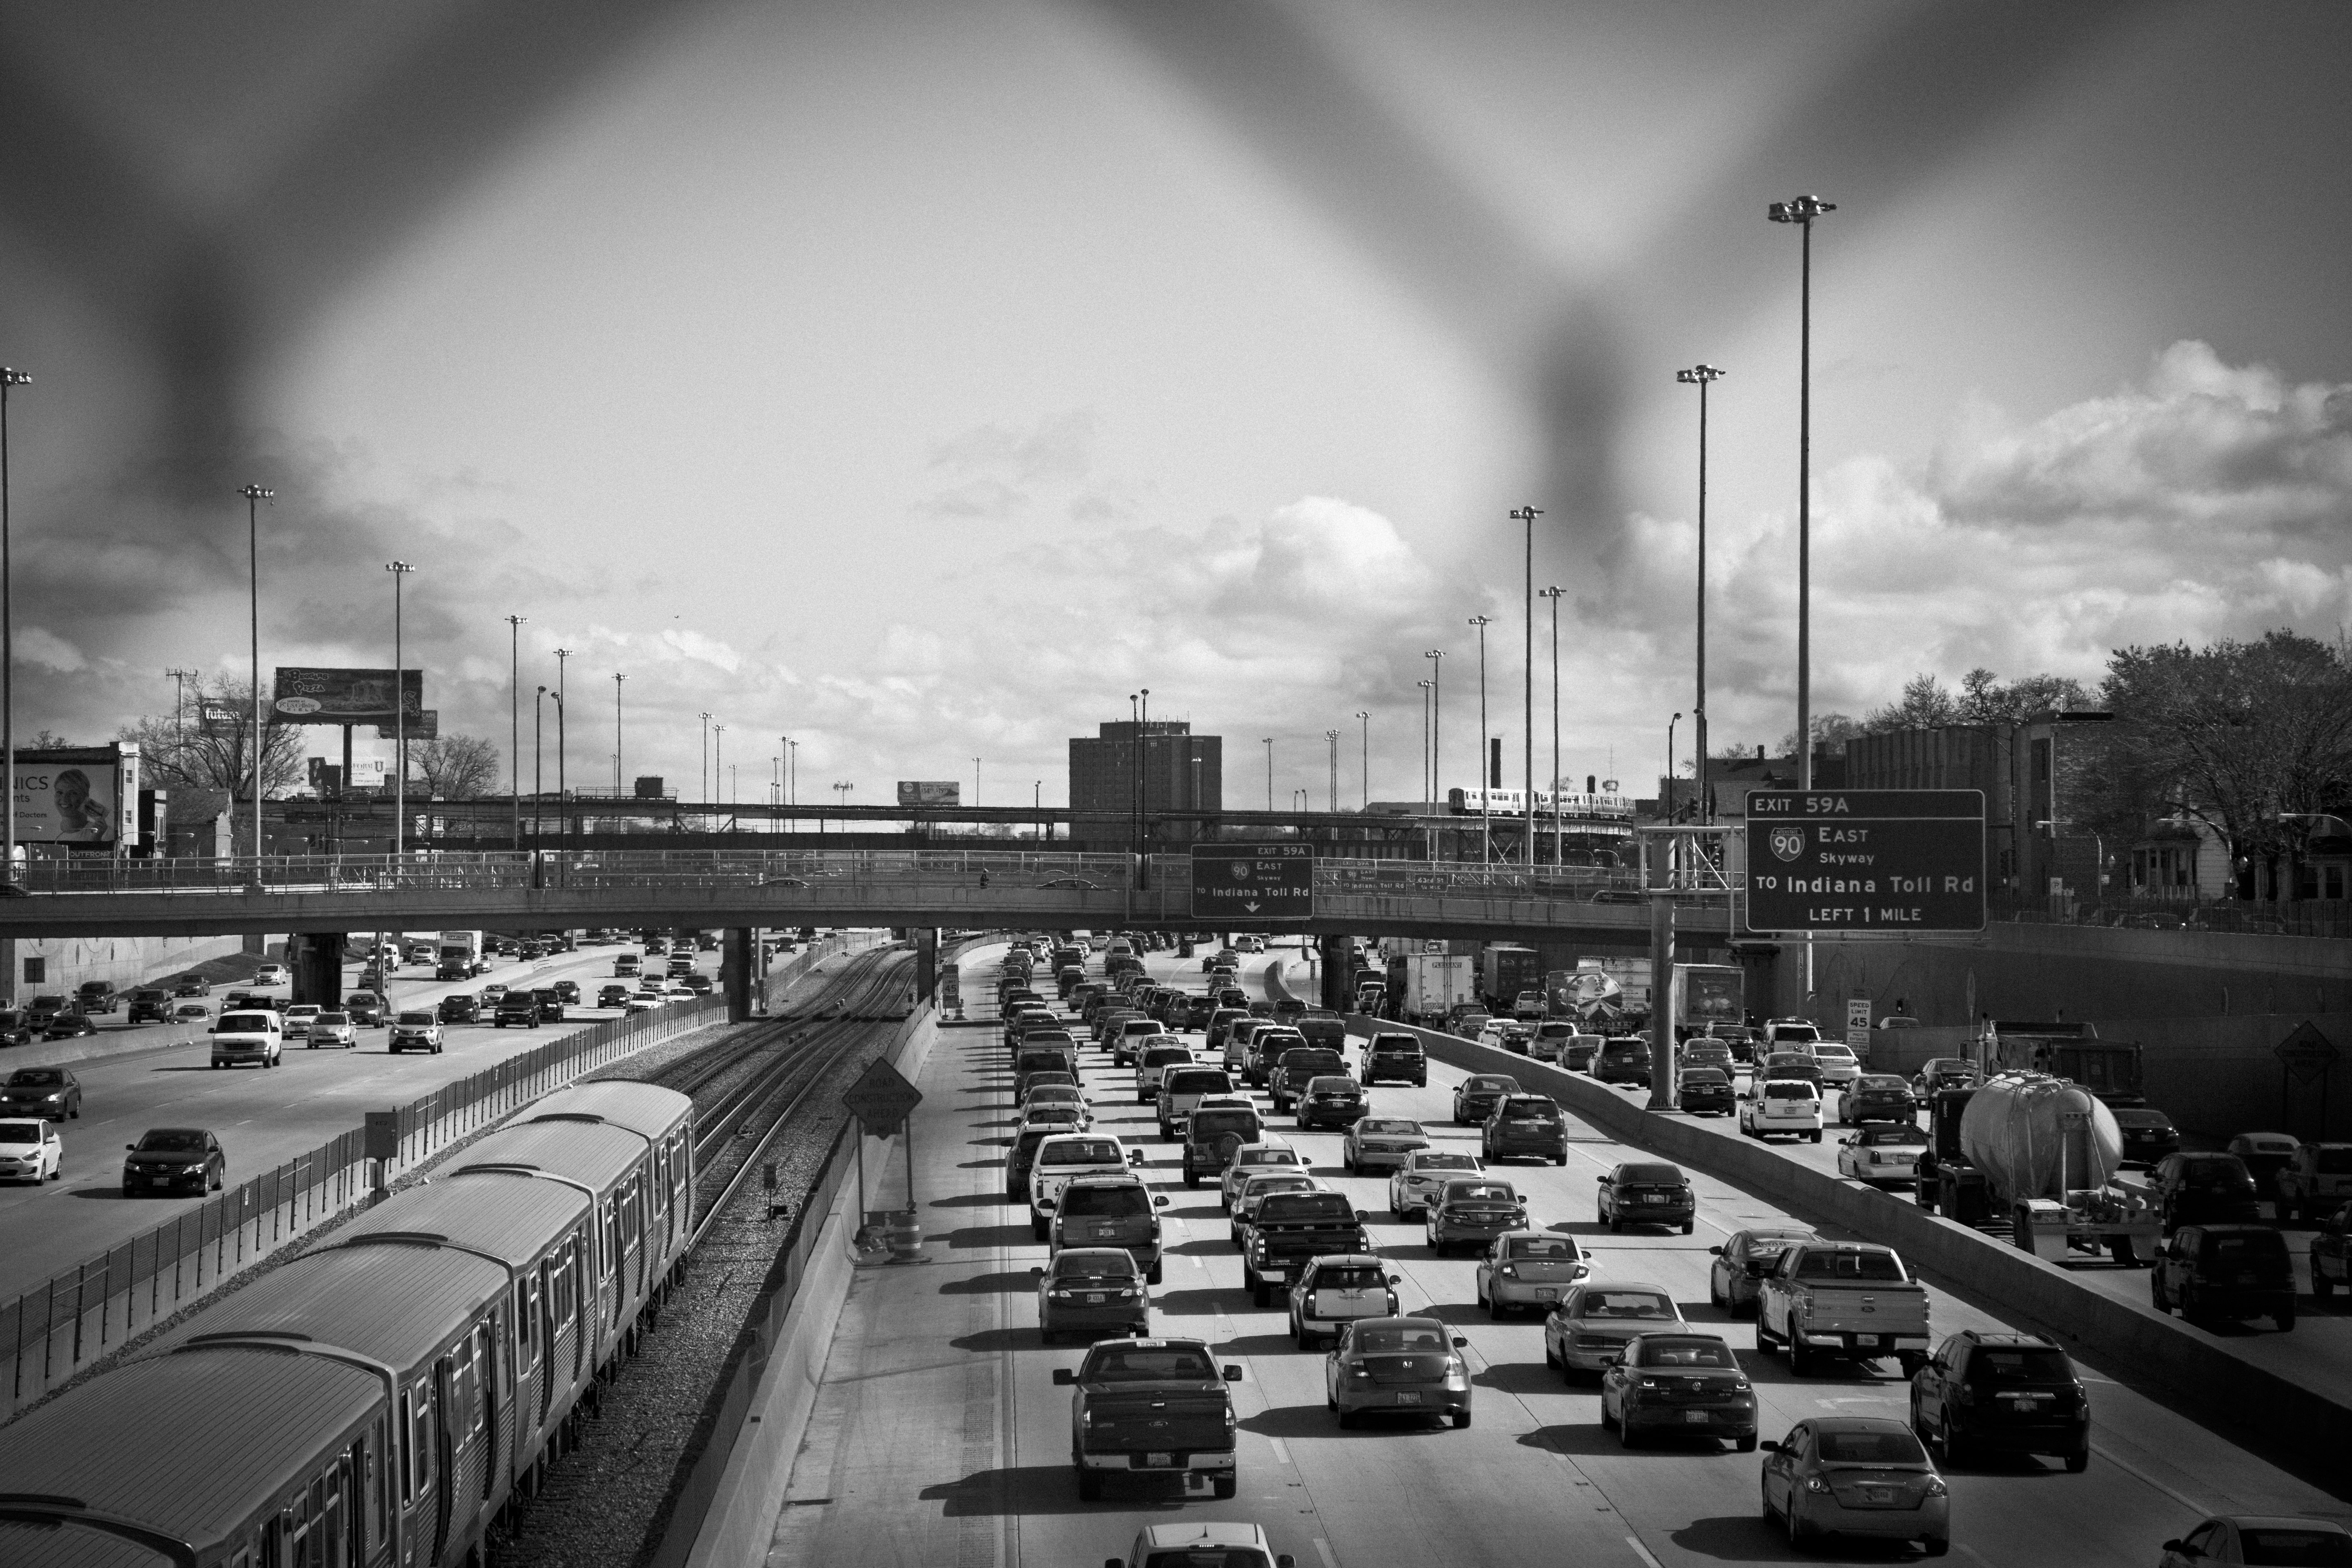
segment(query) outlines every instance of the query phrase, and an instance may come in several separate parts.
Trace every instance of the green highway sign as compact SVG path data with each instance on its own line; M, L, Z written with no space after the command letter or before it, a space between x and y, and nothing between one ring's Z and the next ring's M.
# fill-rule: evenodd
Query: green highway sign
M1191 916L1197 921L1221 929L1244 929L1268 921L1306 920L1312 917L1314 861L1311 845L1281 842L1277 844L1194 846L1192 850Z
M1753 790L1747 795L1746 861L1746 924L1757 931L1981 931L1986 922L1984 794L1974 790Z

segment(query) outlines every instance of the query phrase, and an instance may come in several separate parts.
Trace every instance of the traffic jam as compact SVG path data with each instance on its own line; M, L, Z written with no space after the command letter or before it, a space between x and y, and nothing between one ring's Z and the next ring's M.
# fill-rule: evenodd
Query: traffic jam
M1072 1488L1082 1501L1236 1496L1235 1386L1244 1376L1193 1306L1173 1313L1158 1305L1178 1284L1197 1298L1204 1236L1238 1258L1240 1291L1214 1291L1217 1326L1260 1343L1276 1325L1319 1397L1332 1432L1460 1431L1482 1417L1528 1423L1530 1400L1486 1395L1506 1366L1542 1367L1589 1427L1618 1451L1653 1447L1747 1469L1758 1527L1805 1551L1841 1538L1940 1556L1969 1536L1954 1479L1983 1507L2012 1478L2083 1473L2093 1465L2100 1387L2057 1342L1991 1321L1921 1283L1896 1251L1774 1217L1727 1226L1724 1215L1759 1207L1730 1189L1603 1139L1506 1073L1466 1074L1432 1063L1419 1037L1241 983L1251 938L1171 966L1151 956L1164 938L1017 941L996 980L1016 1123L1005 1144L1004 1198L1023 1204L1047 1257L1031 1268L1039 1343L1084 1347L1053 1373L1070 1392ZM1819 1142L1825 1132L1822 1074L1853 1064L1790 1026L1724 1048L1723 1076L1747 1068L1750 1091L1734 1100L1742 1135ZM1840 1167L1865 1181L1917 1182L1933 1141L1915 1122L1917 1097L1841 1073ZM1604 1077L1612 1040L1534 1026L1517 1045ZM2352 1537L2331 1521L2303 1520L2272 1544L2317 1554L2239 1561L2352 1562ZM2116 1238L2127 1246L2158 1218L2134 1209ZM1803 1057L1808 1074L1777 1079L1780 1057ZM2039 1100L2007 1109L2027 1121L2053 1110Z

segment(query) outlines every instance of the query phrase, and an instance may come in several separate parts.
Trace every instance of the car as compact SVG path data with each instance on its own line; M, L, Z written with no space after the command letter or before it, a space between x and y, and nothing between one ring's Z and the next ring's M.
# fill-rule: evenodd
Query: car
M1139 1530L1127 1558L1105 1558L1104 1568L1202 1568L1205 1564L1219 1568L1296 1568L1296 1559L1289 1554L1276 1554L1263 1528L1252 1522L1202 1522L1197 1523L1150 1525Z
M1389 1185L1390 1209L1400 1222L1413 1220L1433 1202L1446 1182L1484 1173L1483 1163L1469 1153L1432 1149L1410 1153L1391 1177Z
M625 1007L630 990L628 986L614 983L603 984L598 991L596 1005L602 1008Z
M2163 1230L2168 1232L2179 1226L2201 1223L2251 1223L2259 1219L2258 1192L2252 1174L2235 1155L2219 1152L2180 1152L2166 1157L2150 1172L2150 1197L2160 1213Z
M1365 1091L1354 1078L1339 1072L1315 1076L1307 1081L1304 1092L1295 1099L1296 1123L1301 1129L1333 1126L1347 1128L1363 1117L1368 1109Z
M1428 1137L1419 1121L1402 1118L1363 1116L1349 1125L1341 1144L1343 1168L1352 1174L1366 1174L1377 1170L1392 1170L1402 1165L1411 1154L1432 1147Z
M1532 1022L1489 1017L1480 1029L1475 1042L1478 1045L1525 1056L1529 1055L1536 1030Z
M168 1022L171 1012L171 995L162 987L141 987L129 994L126 1022L134 1025L146 1022Z
M444 1025L479 1022L481 1005L478 998L470 994L460 992L443 996L434 1008L438 1021Z
M1755 1451L1759 1442L1757 1397L1752 1384L1727 1343L1718 1335L1692 1333L1644 1333L1629 1340L1621 1357L1601 1373L1599 1420L1603 1429L1615 1428L1622 1447L1634 1448L1649 1435L1729 1439L1739 1452Z
M2352 1204L2347 1204L2322 1220L2311 1242L2308 1256L2312 1290L2315 1299L2324 1302L2338 1289L2352 1289L2352 1260L2347 1260L2347 1252L2352 1252Z
M1618 1359L1630 1341L1644 1333L1686 1334L1693 1331L1665 1288L1640 1280L1600 1282L1587 1279L1570 1287L1544 1321L1546 1363L1559 1370L1564 1381L1573 1382L1584 1374L1598 1376Z
M625 1004L627 1012L632 1015L655 1011L667 1005L667 998L658 992L639 990L629 993Z
M1458 1012L1449 1024L1447 1031L1462 1038L1475 1041L1479 1038L1492 1020L1484 1008Z
M43 1039L53 1041L96 1035L100 1031L95 1021L79 1011L68 1011L52 1015L43 1033Z
M281 1015L289 1004L286 998L274 996L264 991L242 989L229 992L222 1004L222 1012L241 1011L268 1011Z
M1895 1074L1862 1074L1847 1086L1841 1096L1837 1119L1841 1125L1856 1126L1875 1121L1916 1122L1919 1105L1909 1081Z
M39 1029L25 1012L16 1009L0 1009L0 1047L26 1045L40 1037Z
M1047 1105L1066 1104L1080 1111L1091 1120L1091 1103L1082 1089L1075 1084L1041 1083L1034 1084L1021 1101L1024 1114Z
M663 994L674 1001L689 1001L695 998L698 993L695 987L679 981L667 981L660 984L659 989ZM536 991L532 994L541 1000L543 1011L551 998L551 993Z
M1107 1331L1139 1338L1149 1335L1150 1296L1134 1258L1121 1247L1065 1247L1030 1271L1037 1279L1037 1309L1041 1341L1050 1344L1066 1333L1091 1340Z
M1371 1254L1341 1253L1319 1256L1307 1262L1288 1291L1289 1331L1299 1349L1311 1349L1327 1338L1335 1339L1349 1322L1370 1317L1397 1315L1401 1306L1394 1288L1402 1277L1388 1272L1382 1259Z
M1763 1441L1762 1507L1769 1521L1780 1523L1793 1549L1819 1538L1848 1534L1919 1542L1929 1556L1946 1555L1949 1545L1949 1492L1918 1439L1902 1422L1880 1417L1836 1416L1800 1420L1782 1439Z
M2293 1163L2301 1146L2300 1140L2282 1132L2255 1131L2233 1135L2225 1147L2227 1152L2236 1156L2252 1174L2259 1193L2267 1196L2276 1191L2278 1175Z
M2088 1467L2090 1412L2087 1392L2065 1352L2052 1341L2035 1334L1988 1331L1969 1329L1946 1339L1911 1379L1910 1429L1948 1465L1958 1465L1978 1451L2057 1457L2070 1472L2080 1473Z
M86 981L78 988L72 1005L79 1010L88 1015L110 1014L117 1010L119 1003L118 995L110 984L103 980Z
M539 1008L541 1021L545 1022L562 1022L565 1020L565 1003L560 993L551 986L533 988L530 994ZM665 986L665 990L676 994L682 990L691 991L687 987Z
M1483 1175L1447 1180L1423 1208L1424 1240L1432 1252L1441 1258L1456 1246L1486 1247L1500 1233L1528 1226L1527 1203L1510 1183Z
M1694 1037L1679 1047L1679 1058L1685 1072L1698 1068L1709 1068L1721 1070L1728 1077L1735 1066L1735 1057L1728 1044L1705 1037Z
M1276 1141L1245 1143L1236 1148L1220 1177L1222 1206L1230 1212L1243 1185L1252 1176L1280 1172L1286 1173L1305 1173L1310 1165L1305 1155L1290 1145Z
M1634 1037L1606 1037L1594 1058L1591 1070L1592 1076L1601 1082L1625 1087L1650 1088L1652 1079L1652 1063L1648 1043Z
M333 1046L345 1049L354 1049L356 1046L356 1030L350 1015L340 1010L320 1012L313 1017L307 1040L308 1048L317 1049L323 1046Z
M502 1029L511 1025L536 1029L542 1020L541 1004L535 994L529 990L511 990L499 998L493 1018L494 1026Z
M1976 1087L1983 1082L1983 1073L1977 1064L1964 1058L1933 1058L1925 1062L1912 1080L1915 1099L1924 1104L1939 1089Z
M1047 1241L1063 1186L1082 1176L1127 1174L1132 1165L1141 1163L1142 1150L1126 1151L1116 1138L1097 1134L1062 1134L1046 1139L1037 1148L1031 1163L1028 1184L1033 1239L1040 1243Z
M1567 1120L1559 1106L1547 1095L1512 1094L1498 1099L1481 1130L1482 1154L1490 1164L1515 1158L1528 1158L1565 1166L1568 1155Z
M1824 1042L1814 1047L1812 1053L1819 1068L1822 1083L1826 1087L1847 1088L1862 1075L1861 1064L1852 1050L1843 1044Z
M1238 1244L1243 1238L1243 1228L1254 1219L1265 1197L1278 1193L1326 1191L1323 1183L1302 1170L1290 1171L1273 1169L1245 1178L1238 1186L1229 1207L1229 1238Z
M483 986L478 994L483 1006L494 1009L497 1003L509 994L509 988L506 984L494 982Z
M1472 1074L1458 1086L1454 1094L1452 1121L1457 1126L1469 1126L1483 1123L1492 1113L1495 1105L1506 1097L1522 1094L1524 1090L1515 1078L1500 1074Z
M1687 1177L1673 1163L1663 1162L1622 1162L1597 1178L1599 1222L1607 1225L1612 1234L1622 1234L1626 1224L1678 1226L1685 1236L1694 1233L1696 1198Z
M1709 1304L1734 1315L1756 1310L1760 1279L1773 1270L1781 1254L1791 1245L1819 1241L1820 1237L1810 1228L1790 1226L1748 1227L1733 1233L1723 1245L1710 1247Z
M214 983L208 978L197 973L188 973L178 977L170 983L170 988L174 997L194 997L211 995Z
M225 1184L226 1156L215 1134L201 1129L170 1128L149 1130L138 1142L127 1145L121 1182L122 1194L127 1197L159 1191L190 1190L200 1193L220 1190Z
M1052 1088L1078 1089L1078 1080L1076 1075L1059 1068L1037 1068L1022 1074L1016 1086L1015 1103L1025 1107L1028 1094L1038 1089Z
M1139 1103L1150 1104L1156 1100L1161 1078L1168 1068L1174 1065L1192 1065L1196 1058L1191 1048L1171 1043L1151 1045L1142 1048L1136 1072Z
M266 963L257 967L252 978L251 984L257 986L272 987L289 984L291 979L290 970L286 964L278 963Z
M37 1117L27 1119L0 1119L0 1181L39 1184L61 1179L63 1150L61 1137L51 1121Z
M70 999L62 994L41 994L35 996L26 1012L34 1028L46 1027L49 1020L70 1008Z
M1678 1087L1681 1109L1687 1113L1696 1115L1732 1115L1736 1112L1738 1099L1735 1088L1727 1069L1714 1067L1697 1067L1685 1069L1681 1076Z
M1742 1135L1761 1140L1769 1136L1788 1135L1820 1143L1823 1135L1822 1098L1816 1086L1802 1079L1770 1079L1743 1094L1739 1112L1739 1129Z
M1822 1042L1822 1037L1817 1026L1810 1020L1793 1017L1767 1020L1762 1028L1762 1047L1767 1053L1791 1046L1806 1049Z
M1590 1033L1579 1033L1570 1037L1560 1047L1558 1057L1558 1064L1562 1069L1590 1074L1601 1048L1607 1042L1607 1037Z
M551 981L549 987L560 999L569 1005L579 1005L582 994L582 988L577 981L566 978Z
M2217 1568L2223 1564L2339 1564L2352 1563L2352 1531L2333 1521L2305 1516L2209 1516L2182 1536L2162 1542L2158 1568Z
M1889 1016L1879 1018L1875 1026L1878 1030L1884 1031L1924 1026L1920 1019L1906 1014Z
M48 1067L15 1069L0 1088L0 1116L18 1117L36 1116L53 1122L79 1118L81 1112L83 1089L75 1077L67 1068Z
M174 1003L172 1013L173 1022L201 1021L211 1017L211 1009L207 1004L195 1000L182 1000Z
M1916 1183L1919 1161L1930 1146L1927 1132L1913 1125L1872 1124L1841 1139L1836 1158L1838 1174L1868 1184Z
M2150 1167L2180 1149L2180 1135L2168 1114L2158 1108L2144 1105L2112 1105L2111 1111L2122 1138L2121 1166Z
M1528 1054L1535 1060L1558 1063L1562 1048L1578 1032L1573 1023L1562 1020L1538 1022L1528 1046Z
M342 1008L352 1018L356 1026L384 1027L388 1008L383 997L373 990L357 990L346 995Z
M284 1034L276 1012L257 1009L232 1010L226 1008L208 1031L211 1037L209 1061L213 1068L252 1063L267 1069L281 1065Z
M685 977L682 983L688 991L697 996L706 996L715 993L718 979L708 972L695 971Z
M2187 1224L2169 1234L2152 1264L2150 1279L2151 1303L2160 1314L2176 1310L2190 1322L2240 1321L2268 1315L2281 1332L2292 1331L2296 1318L2292 1259L2281 1232L2262 1224Z
M1326 1360L1327 1405L1343 1428L1355 1428L1366 1414L1443 1418L1458 1430L1472 1424L1472 1391L1465 1361L1459 1352L1469 1343L1435 1317L1385 1316L1356 1320L1341 1330Z
M1759 1082L1777 1079L1803 1081L1811 1084L1817 1090L1824 1087L1822 1060L1809 1049L1800 1050L1780 1049L1766 1053L1751 1072L1751 1081Z
M288 1006L281 1015L281 1025L286 1039L289 1042L299 1038L307 1039L311 1020L321 1009L318 1004L298 1004Z
M415 1009L399 1012L393 1023L386 1050L393 1055L415 1048L436 1055L442 1053L444 1041L442 1032L435 1014L428 1010Z
M1481 1256L1475 1273L1475 1298L1496 1321L1515 1310L1549 1311L1565 1289L1591 1273L1591 1262L1574 1237L1549 1231L1517 1229L1498 1235Z

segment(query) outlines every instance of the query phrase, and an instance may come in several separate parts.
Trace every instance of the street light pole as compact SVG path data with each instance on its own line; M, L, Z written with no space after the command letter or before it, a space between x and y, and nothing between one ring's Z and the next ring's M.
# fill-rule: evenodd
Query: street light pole
M1675 727L1683 714L1678 710L1671 715L1667 731L1665 763L1661 806L1664 816L1669 824L1674 820L1674 763Z
M709 728L711 714L709 710L702 710L698 714L701 723L700 748L698 757L700 771L698 794L700 801L707 806L709 800L710 740Z
M1369 710L1358 710L1354 715L1359 719L1361 729L1362 805L1364 810L1369 811Z
M560 816L559 838L568 840L570 816L565 773L565 666L572 650L559 647L553 651L559 662L559 680L554 693L558 705L558 791Z
M505 617L510 626L510 787L513 843L519 849L520 845L520 822L519 644L520 625L526 623L527 617L511 614Z
M10 388L31 384L30 374L10 367L0 367L0 758L5 758L5 826L0 826L0 851L6 855L6 868L0 879L11 890L17 886L15 752L13 692L13 584L7 401ZM15 979L12 974L0 992L13 998Z
M623 684L627 678L625 674L616 672L612 677L615 684L615 748L614 755L615 800L621 798L624 770L623 757L622 701Z
M395 591L395 649L394 695L395 716L395 810L394 850L395 863L404 860L404 835L405 822L404 792L406 757L405 745L405 696L403 635L402 592L404 576L416 570L413 564L394 559L384 568L392 574Z
M1526 539L1524 603L1525 614L1525 661L1523 689L1523 721L1525 798L1525 862L1531 869L1535 861L1535 792L1533 784L1532 706L1532 605L1535 590L1532 579L1532 532L1535 519L1544 514L1542 510L1526 504L1509 515L1524 522Z
M1538 592L1551 603L1551 743L1550 792L1553 802L1555 868L1562 862L1562 836L1560 801L1559 646L1559 602L1567 590L1562 586L1550 584Z
M259 888L263 881L262 860L263 850L262 820L263 755L265 742L258 658L257 500L274 498L274 489L250 483L239 491L248 501L248 541L251 589L249 626L251 641L253 746L251 763L252 811L255 854L253 885ZM12 747L10 756L11 842L9 851L13 877L15 848L13 841L14 756Z
M536 689L534 706L534 823L533 847L537 849L543 835L543 783L541 772L541 747L543 704L550 692L546 686L539 685Z
M179 738L184 742L185 732L184 713L184 689L187 682L197 680L201 673L198 669L172 668L163 672L167 677L175 679L175 700L174 707L175 731Z
M1337 728L1325 731L1328 747L1328 796L1330 811L1336 814L1339 808L1337 804L1339 784L1338 742L1341 733Z
M721 787L718 782L723 775L722 752L724 725L713 725L711 759L712 775L712 785L714 789ZM714 820L723 818L724 811L714 814ZM712 805L720 804L713 800Z
M1486 696L1486 628L1492 617L1478 616L1468 618L1468 624L1477 629L1479 647L1479 690L1480 740L1478 754L1482 826L1482 864L1491 864L1491 772L1488 761L1489 734Z
M1696 385L1699 390L1697 521L1696 526L1696 604L1695 726L1696 779L1700 797L1698 823L1711 822L1711 804L1705 783L1705 767L1707 757L1706 607L1706 604L1707 394L1708 385L1726 373L1705 363L1676 373L1677 383Z
M1272 737L1263 737L1262 742L1265 748L1267 774L1266 779L1266 808L1270 814L1274 809L1274 742Z
M974 763L974 793L971 804L975 809L981 805L981 783L982 758L976 756L971 759Z
M1426 820L1433 812L1431 747L1431 698L1434 683L1430 679L1421 679L1416 683L1422 691L1423 728L1421 759L1422 763L1420 813ZM1429 857L1433 863L1436 858L1436 837L1434 826L1431 826L1425 828L1428 837Z

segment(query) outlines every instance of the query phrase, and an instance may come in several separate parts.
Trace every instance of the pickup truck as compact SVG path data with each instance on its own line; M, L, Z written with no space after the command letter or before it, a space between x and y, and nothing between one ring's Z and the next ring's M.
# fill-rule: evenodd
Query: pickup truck
M1102 1174L1125 1174L1132 1164L1141 1163L1141 1150L1126 1151L1116 1138L1097 1134L1068 1133L1047 1138L1039 1144L1027 1176L1034 1240L1047 1241L1062 1188L1076 1177Z
M1245 1082L1255 1087L1270 1087L1283 1055L1289 1050L1307 1048L1306 1038L1288 1024L1268 1020L1247 1036L1245 1068L1243 1075Z
M1321 1076L1347 1076L1346 1062L1339 1050L1327 1047L1295 1046L1276 1057L1276 1066L1269 1079L1272 1108L1278 1114L1288 1113L1304 1096L1311 1080Z
M1163 1071L1156 1105L1156 1117L1162 1138L1177 1138L1204 1096L1233 1096L1236 1089L1223 1068L1202 1064L1171 1067Z
M1359 1079L1368 1089L1385 1078L1407 1082L1418 1087L1426 1087L1427 1058L1419 1037L1401 1031L1375 1034L1363 1045L1360 1060Z
M1078 1368L1055 1368L1054 1383L1075 1388L1071 1411L1072 1459L1082 1500L1099 1500L1106 1478L1114 1475L1208 1479L1219 1499L1231 1499L1237 1489L1235 1412L1227 1384L1241 1380L1239 1365L1217 1366L1203 1341L1136 1338L1095 1344Z
M2311 1221L2330 1214L2352 1197L2352 1142L2318 1142L2302 1144L2274 1179L2281 1219Z
M1811 1241L1790 1245L1759 1285L1757 1341L1759 1351L1788 1350L1793 1373L1801 1377L1815 1370L1822 1353L1865 1358L1896 1355L1906 1378L1925 1365L1929 1347L1928 1303L1925 1288L1911 1280L1899 1257L1889 1248L1866 1244Z
M1258 1308L1270 1306L1276 1288L1290 1284L1309 1259L1328 1254L1367 1254L1375 1250L1361 1211L1351 1208L1344 1194L1299 1192L1273 1194L1263 1200L1241 1234L1244 1282Z
M1345 1021L1337 1011L1315 1006L1297 1016L1291 1023L1309 1046L1343 1050L1348 1037Z

